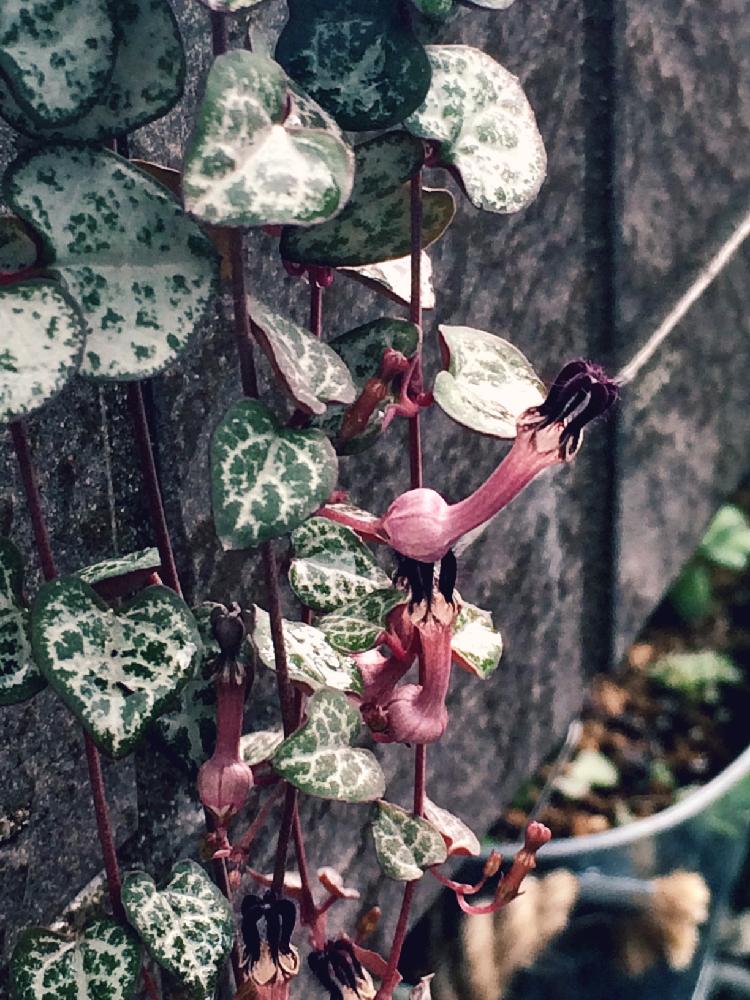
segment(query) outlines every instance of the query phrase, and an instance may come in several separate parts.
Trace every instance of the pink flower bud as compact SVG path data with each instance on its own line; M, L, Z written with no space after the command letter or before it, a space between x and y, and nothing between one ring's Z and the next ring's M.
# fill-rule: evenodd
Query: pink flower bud
M202 803L218 820L220 824L225 825L231 817L237 814L244 805L253 786L253 775L250 766L239 760L216 754L201 766L197 781L199 795Z
M439 561L450 546L446 544L450 537L449 512L450 508L446 501L434 490L423 488L410 491L397 498L388 509L381 522L381 531L390 546L400 553L421 562L429 563Z

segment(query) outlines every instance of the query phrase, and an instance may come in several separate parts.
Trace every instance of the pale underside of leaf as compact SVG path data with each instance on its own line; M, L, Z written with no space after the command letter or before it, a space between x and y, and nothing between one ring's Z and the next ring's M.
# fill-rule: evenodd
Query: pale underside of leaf
M441 160L456 166L469 198L478 208L501 213L516 212L526 207L536 196L546 176L546 154L533 112L518 80L488 55L480 50L467 46L427 46L432 68L432 82L425 102L404 124L416 135L441 142Z
M378 862L386 875L394 880L413 881L421 878L426 867L444 862L448 856L444 840L439 831L426 820L415 816L400 807L381 800L378 804L378 815L372 826L373 835Z
M491 614L471 604L464 603L460 613L454 625L451 643L454 660L461 666L483 679L487 678L497 668L503 649L502 637L494 627Z
M57 394L78 369L84 348L85 332L80 312L70 296L52 281L34 280L0 289L0 418L5 421L24 416L37 410Z
M284 641L289 670L290 679L314 691L325 688L347 691L358 694L362 692L362 677L353 659L340 653L332 647L319 629L303 623L283 620ZM261 662L269 669L276 670L274 651L268 612L255 606L256 623L253 636Z
M449 358L448 369L438 373L433 388L435 400L451 418L475 431L504 439L513 439L516 434L516 420L526 409L540 405L545 395L544 386L523 354L507 341L491 333L462 326L440 326L440 334Z
M18 703L31 697L44 687L46 682L40 673L33 658L29 630L29 613L23 602L23 566L21 554L9 539L0 537L0 706Z
M401 305L409 306L411 295L411 256L354 268L340 268L343 274L381 293ZM423 250L420 259L420 300L422 308L429 310L435 308L435 294L432 277L433 272L431 257Z
M424 816L440 833L445 841L449 856L457 855L478 856L481 851L481 846L477 837L465 823L449 811L439 807L428 798L425 798Z
M52 266L61 274L81 309L89 330L81 372L97 379L136 379L155 374L171 364L189 344L217 289L217 259L211 243L162 186L121 158L106 150L62 145L49 147L19 156L4 177L4 192L17 211L41 232L53 258Z
M214 519L217 533L225 548L248 548L291 531L323 503L335 486L338 468L335 452L326 437L317 430L295 431L281 428L272 413L261 404L251 400L240 400L229 409L214 433L211 452Z

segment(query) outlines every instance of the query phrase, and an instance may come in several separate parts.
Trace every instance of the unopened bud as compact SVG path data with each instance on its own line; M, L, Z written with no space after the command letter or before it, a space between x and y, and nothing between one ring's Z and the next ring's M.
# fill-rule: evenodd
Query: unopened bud
M222 824L226 824L231 817L237 814L244 805L253 786L253 776L251 767L240 760L225 760L215 755L201 766L197 781L198 792L202 803L217 819Z
M552 837L551 830L543 824L539 822L533 821L528 824L525 831L525 838L524 849L533 854L550 841Z

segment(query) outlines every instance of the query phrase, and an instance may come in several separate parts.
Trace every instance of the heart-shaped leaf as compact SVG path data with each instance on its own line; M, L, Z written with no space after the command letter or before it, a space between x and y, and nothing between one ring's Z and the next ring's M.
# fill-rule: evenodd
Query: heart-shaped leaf
M283 730L279 729L272 730L262 730L243 735L240 740L240 756L245 763L251 766L270 760L278 747L284 740Z
M43 235L52 267L60 273L80 306L89 330L81 372L97 379L137 379L155 374L171 364L188 345L217 288L217 259L211 243L162 186L115 154L101 149L56 145L23 154L7 170L3 182L5 197Z
M371 801L382 796L385 788L385 777L372 751L350 747L352 740L356 738L360 729L360 714L351 706L343 693L323 688L312 696L307 707L307 722L280 745L273 757L273 767L279 775L305 793L321 798L349 802Z
M284 642L291 680L314 692L322 687L361 694L363 688L362 676L353 659L338 652L332 647L319 629L301 622L283 620ZM253 637L261 661L268 669L275 670L274 650L268 613L256 606L255 610L256 622Z
M384 295L399 305L409 306L411 297L411 256L354 268L340 268L342 274ZM420 266L420 298L422 309L428 310L435 308L435 295L432 277L432 263L428 254L422 250Z
M249 302L255 335L285 389L300 408L309 413L320 415L326 412L326 402L353 403L355 396L355 387L348 369L337 353L331 347L303 329L291 320L274 313L256 299Z
M291 261L328 266L360 266L403 257L410 253L411 239L410 193L408 181L419 169L423 161L422 142L405 132L390 132L358 145L355 149L356 171L351 197L336 219L308 229L290 227L283 230L280 247L282 257ZM454 215L455 205L450 192L443 190L424 190L423 201L421 243L424 249L445 232Z
M220 969L232 947L234 924L231 906L199 865L186 859L173 868L169 882L163 890L158 890L152 878L145 871L128 872L123 879L122 900L129 920L137 930L154 959L188 989L190 995L198 1000L212 998Z
M385 874L390 878L401 881L413 881L422 877L424 868L444 862L447 857L447 850L442 836L439 831L426 820L415 816L400 807L381 800L378 804L378 815L372 826L373 835L378 863Z
M84 348L85 328L78 307L67 293L52 281L33 280L0 288L0 329L4 330L0 351L0 419L7 421L23 416L38 409L57 394L78 369Z
M149 724L156 718L189 680L202 647L196 624L187 606L173 591L161 586L149 587L123 606L117 614L102 601L91 587L77 578L61 578L41 587L32 611L32 645L36 661L48 681L102 750L114 757L121 757L131 750Z
M494 627L490 613L471 604L464 603L453 628L451 644L454 661L460 666L484 680L491 675L497 667L503 650L503 643L501 635Z
M343 652L364 652L375 647L385 628L386 619L391 610L408 599L408 595L396 588L389 587L371 593L345 605L320 619L318 623L320 629L334 648Z
M516 434L516 420L526 409L540 405L546 394L543 384L524 355L509 342L491 333L463 326L439 326L447 370L438 373L433 388L435 400L452 419L475 431L505 439L513 439Z
M443 838L449 856L478 856L481 851L481 846L477 837L464 822L448 811L439 807L429 799L425 797L424 815L429 823L438 830Z
M397 0L330 0L324 5L312 4L307 0L289 0L289 19L277 42L276 58L294 80L338 121L342 128L354 131L384 129L399 123L424 100L430 81L430 65L423 47L411 30Z
M39 123L28 117L0 76L0 114L17 130L27 135L47 141L70 140L101 142L144 125L166 114L182 96L185 74L185 56L177 23L168 0L131 0L112 5L118 39L117 49L111 78L92 106L70 124Z
M416 8L427 17L438 20L444 20L451 12L453 8L453 0L412 0Z
M335 123L308 97L291 86L282 68L265 56L239 49L217 57L210 71L193 141L187 155L183 183L186 208L201 218L214 223L246 226L320 223L336 214L350 195L353 179L353 155Z
M225 548L242 549L285 534L299 525L324 502L335 486L338 468L335 452L326 437L317 430L294 431L282 428L272 413L262 403L246 399L234 403L222 419L213 436L211 450L213 508L216 531Z
M0 75L5 78L15 98L26 114L40 124L55 124L73 120L85 112L103 91L112 73L115 51L115 38L109 3L105 0L59 0L51 4L42 0L4 0L0 10Z
M141 947L135 935L128 929L109 919L99 919L92 922L73 940L41 928L31 928L22 933L13 952L11 974L14 1000L128 1000L135 995L141 966Z
M21 220L13 216L0 216L0 277L5 274L14 274L26 268L32 267L36 262L38 253L36 245Z
M546 154L533 112L518 80L483 51L467 46L427 46L432 68L432 82L425 102L404 124L413 133L423 138L439 141L441 162L456 168L469 198L476 207L493 212L510 213L523 209L535 198L546 176Z
M101 561L79 570L76 575L95 589L100 596L108 600L113 600L142 588L161 567L161 560L157 549L152 547L114 558Z
M8 538L0 537L0 706L18 703L30 698L45 686L46 682L40 673L33 659L29 634L29 613L23 602L23 580L24 574L22 557L15 545Z
M316 611L333 611L343 605L390 585L389 577L377 564L371 552L361 541L353 530L325 518L312 518L296 529L292 536L294 555L289 572L289 578L292 588L302 603Z

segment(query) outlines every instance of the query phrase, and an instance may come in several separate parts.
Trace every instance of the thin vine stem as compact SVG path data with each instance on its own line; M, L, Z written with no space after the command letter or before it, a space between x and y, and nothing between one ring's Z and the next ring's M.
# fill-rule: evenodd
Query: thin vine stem
M15 421L10 424L11 435L29 511L37 550L44 579L50 581L58 575L44 515L38 486L38 482L25 425L20 421Z
M302 918L312 919L316 910L316 906L312 892L310 876L305 849L303 831L298 809L296 807L293 817L293 834L298 871L300 876L302 891Z
M106 798L100 756L97 748L88 733L84 732L85 752L99 837L105 869L109 897L115 919L123 923L127 920L122 901L122 881Z
M318 282L314 276L310 274L310 314L309 325L311 333L320 340L322 335L323 317L323 288Z

